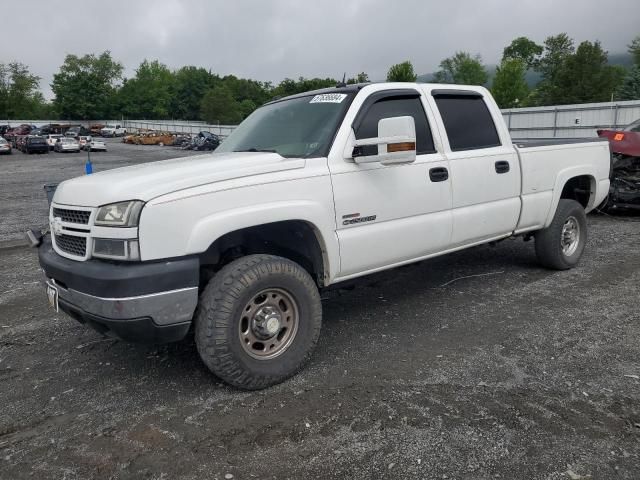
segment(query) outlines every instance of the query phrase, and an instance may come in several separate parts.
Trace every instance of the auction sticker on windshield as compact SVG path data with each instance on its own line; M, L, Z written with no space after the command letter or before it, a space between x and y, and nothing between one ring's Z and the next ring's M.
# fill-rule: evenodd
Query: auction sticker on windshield
M335 93L337 94L320 94L313 97L309 103L340 103L348 96L345 94L341 94Z

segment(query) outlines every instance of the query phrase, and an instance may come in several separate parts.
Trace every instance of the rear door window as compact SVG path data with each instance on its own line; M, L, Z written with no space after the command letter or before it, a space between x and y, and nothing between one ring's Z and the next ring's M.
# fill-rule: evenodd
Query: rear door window
M482 96L460 94L433 94L442 118L452 151L460 151L494 147L502 145L492 117Z

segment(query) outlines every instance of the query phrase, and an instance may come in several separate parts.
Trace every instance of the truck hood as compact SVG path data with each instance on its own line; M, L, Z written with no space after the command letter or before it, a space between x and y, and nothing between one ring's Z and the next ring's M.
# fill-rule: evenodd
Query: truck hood
M239 153L207 154L148 163L109 170L64 181L57 188L53 201L59 204L94 207L116 202L130 200L141 200L145 202L162 195L199 186L238 178L262 175L274 172L303 168L305 164L305 159L288 159L274 153L250 152Z

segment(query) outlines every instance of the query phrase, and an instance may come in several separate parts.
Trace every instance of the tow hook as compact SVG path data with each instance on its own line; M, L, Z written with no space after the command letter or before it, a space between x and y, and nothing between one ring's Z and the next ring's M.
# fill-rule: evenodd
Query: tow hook
M38 229L30 229L24 232L30 247L36 248L42 243L42 239L44 235L42 231Z

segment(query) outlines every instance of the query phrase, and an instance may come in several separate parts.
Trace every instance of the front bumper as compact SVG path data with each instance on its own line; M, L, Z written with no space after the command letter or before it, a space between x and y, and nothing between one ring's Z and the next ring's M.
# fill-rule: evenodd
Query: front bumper
M52 248L50 238L46 237L39 249L39 261L47 279L47 284L58 290L58 307L73 318L92 327L103 334L111 333L125 340L141 343L166 343L182 339L189 330L198 299L199 261L196 257L157 262L126 263L114 263L95 260L75 261L60 256Z

